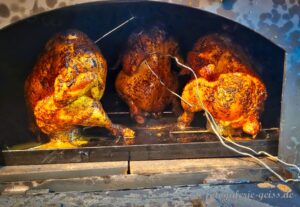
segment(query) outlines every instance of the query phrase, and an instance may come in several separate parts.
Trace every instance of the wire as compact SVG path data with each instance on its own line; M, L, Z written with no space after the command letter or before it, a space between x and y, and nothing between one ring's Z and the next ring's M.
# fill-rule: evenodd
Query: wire
M179 98L191 107L193 107L193 105L187 101L182 98L181 96L174 92L165 85L165 84L159 77L152 69L148 63L146 59L145 61L144 61L149 70L150 70L155 77L159 80L162 85L166 87L168 91Z
M109 35L113 32L125 25L137 17L133 16L132 17L128 19L122 23L111 30L93 42L96 43L97 43L104 38Z
M222 136L219 131L219 127L211 113L207 110L203 103L201 99L199 83L197 75L192 68L180 62L177 57L168 54L162 56L167 56L175 60L178 65L187 69L192 72L193 76L195 77L196 83L197 98L198 98L201 105L201 107L204 111L206 117L210 124L213 131L217 136L222 145L231 150L241 155L251 157L263 166L269 171L275 175L278 179L285 183L293 181L294 182L298 182L300 181L299 177L300 169L297 165L289 163L286 162L264 151L260 151L258 152L246 146L242 145L239 144ZM251 154L246 152L242 152L235 148L225 143L224 140L238 147L248 150L257 155L266 155L268 159L272 160L270 161L278 162L287 166L293 167L298 170L298 178L296 179L285 179L271 168L265 162ZM155 72L153 71L147 61L147 59L145 59L145 63L154 76L160 81L160 83L166 87L168 91L169 91L174 95L178 97L190 106L194 106L175 92L168 88ZM152 53L149 53L149 55L155 54L159 54L156 52Z
M242 145L239 144L229 139L227 139L223 137L221 137L232 144L239 147L250 151L256 154L257 155L265 155L269 157L272 161L277 161L287 166L293 167L297 169L299 172L300 174L300 169L297 165L288 163L264 151L261 151L257 152L254 150L246 146ZM196 80L197 84L197 92L198 98L201 104L201 106L204 110L210 117L212 122L215 126L217 126L217 124L214 119L212 115L205 107L200 97L200 92L199 87L198 78L196 74L193 69L179 62L178 58L170 55L167 55L170 57L174 59L175 59L176 63L181 66L184 67L192 72Z

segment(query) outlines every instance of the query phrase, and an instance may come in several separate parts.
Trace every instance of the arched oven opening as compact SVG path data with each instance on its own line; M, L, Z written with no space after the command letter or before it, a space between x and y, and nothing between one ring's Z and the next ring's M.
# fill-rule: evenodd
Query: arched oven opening
M233 42L241 47L254 65L254 70L261 78L265 85L268 96L265 102L263 111L260 116L262 131L253 139L245 134L239 142L258 150L263 150L273 154L277 154L280 125L280 117L285 51L256 32L225 18L199 10L181 6L161 3L147 2L135 2L109 3L90 3L64 8L35 16L5 28L1 32L0 64L1 88L1 109L0 113L1 141L5 165L81 162L92 161L104 161L125 160L129 159L134 160L169 159L212 157L229 157L238 155L224 148L219 142L214 134L206 130L206 122L203 112L197 113L190 127L185 130L181 130L174 127L178 117L172 113L170 107L165 109L162 119L147 119L145 124L139 126L130 116L128 107L116 92L115 83L117 75L121 69L121 65L116 64L125 52L128 38L133 32L154 26L160 26L179 43L180 53L185 61L188 53L192 48L198 38L211 34L219 34L229 37ZM137 17L125 26L110 34L97 44L108 64L107 82L104 95L100 101L112 122L130 127L136 131L135 145L116 144L113 137L107 130L97 127L88 128L80 127L81 132L91 140L88 144L79 148L67 149L35 150L37 135L32 133L29 128L29 118L26 107L24 95L24 86L26 78L31 71L38 57L41 53L47 41L56 33L70 29L77 29L87 34L91 40L95 40L132 16ZM179 95L183 89L189 78L185 76L179 76ZM172 69L178 75L180 70L173 60ZM52 159L43 159L51 153ZM40 141L45 141L41 136Z

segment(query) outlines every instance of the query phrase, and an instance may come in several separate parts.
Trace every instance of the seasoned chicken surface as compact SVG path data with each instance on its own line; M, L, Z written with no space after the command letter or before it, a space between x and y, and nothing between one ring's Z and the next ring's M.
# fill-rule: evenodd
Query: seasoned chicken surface
M264 84L251 68L245 57L243 52L228 39L217 35L211 35L199 39L194 48L188 55L188 63L196 73L198 77L200 98L205 108L212 114L224 135L229 135L238 129L242 129L246 133L256 136L260 129L259 115L263 108L263 104L267 97L266 89ZM197 96L197 85L196 79L192 79L185 87L182 94L182 98L194 106L189 106L183 100L181 104L185 112L179 117L178 122L179 127L184 127L189 125L193 119L194 113L203 110Z
M209 81L214 80L218 78L220 74L238 72L249 74L253 76L257 76L253 70L249 60L241 48L237 45L232 42L228 37L217 34L211 34L198 39L194 46L193 50L188 53L187 60L188 65L195 71L197 75L204 78Z
M27 101L34 115L37 126L44 133L50 136L50 143L45 145L44 148L74 147L74 143L70 143L71 136L78 125L85 126L95 126L104 127L111 131L113 135L133 136L134 132L129 129L113 124L108 117L102 107L100 100L104 93L105 87L107 69L106 62L100 51L88 37L84 33L74 30L70 30L63 34L57 34L48 42L44 51L38 60L32 72L27 78L25 86L25 92Z
M172 38L168 38L165 32L157 27L153 27L148 31L142 31L138 33L133 33L129 38L128 43L128 47L122 60L123 66L116 80L115 85L118 93L122 99L126 102L129 107L131 116L139 123L141 124L145 122L145 115L150 112L154 117L158 117L169 104L173 104L173 110L176 114L180 109L178 102L174 96L169 92L167 88L177 92L178 82L177 77L171 70L171 62L169 54L180 58L178 54L178 45ZM160 79L165 85L164 87L161 83Z

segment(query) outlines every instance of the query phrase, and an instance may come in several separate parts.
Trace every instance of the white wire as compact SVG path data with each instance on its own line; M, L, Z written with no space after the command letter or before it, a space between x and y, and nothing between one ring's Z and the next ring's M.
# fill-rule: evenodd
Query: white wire
M277 161L285 165L296 168L299 172L300 174L300 169L297 165L288 163L264 151L261 151L257 152L254 150L246 146L242 145L239 144L229 139L222 137L222 138L231 143L239 147L250 151L256 154L257 155L263 155L261 154L268 156L273 161ZM197 88L197 95L202 107L206 113L208 113L214 124L215 125L217 125L213 117L210 112L206 109L200 97L198 78L196 74L193 69L179 62L178 58L170 55L167 55L170 57L174 59L175 59L176 63L181 66L184 67L192 72L196 80ZM211 122L210 124L212 124Z
M224 140L227 141L236 146L250 151L257 155L262 155L262 154L267 156L267 158L275 162L279 162L284 165L296 168L298 170L298 174L300 173L300 169L297 165L289 163L286 162L264 151L261 151L257 152L254 150L246 146L242 145L239 144L231 140L227 139L220 134L218 125L215 121L214 118L211 113L207 110L202 101L200 95L200 90L199 83L197 75L192 68L189 67L179 61L177 57L170 55L163 55L173 58L179 66L183 67L191 71L196 80L197 98L198 98L201 105L201 108L205 111L205 115L210 124L213 131L217 136L222 145L231 150L241 155L250 157L257 161L258 162L277 177L277 178L286 183L291 181L298 182L300 181L300 179L285 179L271 168L265 162L251 154L246 152L242 152L225 143ZM151 68L147 61L145 59L145 63L154 76L160 81L160 83L166 87L168 91L169 91L174 95L178 97L190 106L194 105L190 103L179 95L167 87L164 83L159 77ZM153 52L149 55L154 54Z
M193 107L193 105L187 101L182 98L181 97L181 96L174 92L165 85L165 84L159 77L152 69L148 63L146 59L145 61L144 61L146 65L148 68L152 73L160 82L163 86L165 86L168 91L179 98L191 107Z
M122 23L111 30L93 42L96 43L98 42L110 34L123 26L132 20L136 18L137 17L132 16L132 17L128 19Z

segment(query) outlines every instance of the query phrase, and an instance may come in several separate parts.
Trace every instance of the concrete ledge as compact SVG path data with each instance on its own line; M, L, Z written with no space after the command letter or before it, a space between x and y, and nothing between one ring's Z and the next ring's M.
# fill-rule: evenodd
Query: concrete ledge
M72 191L94 191L115 190L145 188L150 188L162 186L177 186L206 183L210 184L227 183L235 183L262 182L270 179L272 176L269 171L259 165L251 159L247 158L217 158L215 159L170 160L144 161L134 161L130 162L130 168L131 174L126 174L127 170L127 162L84 163L78 164L59 164L32 166L21 166L3 167L0 171L0 178L2 182L0 185L0 193L5 194L24 193L30 191L36 192L43 191L65 192ZM282 174L282 170L276 164L264 159L271 167Z
M120 161L116 162L102 162L80 163L58 164L32 165L16 166L5 166L0 168L0 182L26 181L40 180L53 179L78 178L82 177L97 176L104 176L120 174L126 174L128 165L127 161Z
M212 170L221 168L230 170L239 169L249 169L247 170L256 169L263 169L254 159L250 158L210 158L206 159L193 159L171 160L166 160L144 161L130 161L130 168L131 174L138 174L142 175L146 174L171 173L178 172L176 173L185 172L198 172ZM278 168L277 164L265 158L260 158L269 165L274 168Z

